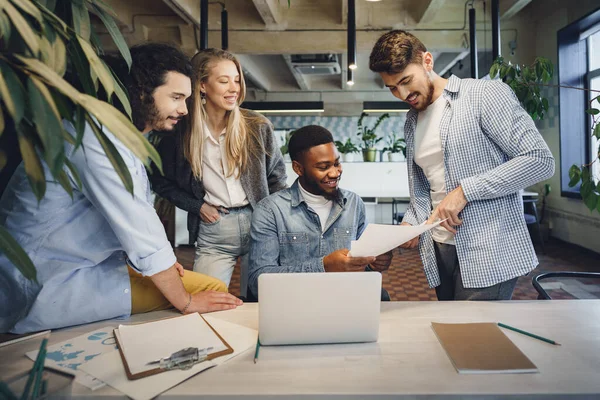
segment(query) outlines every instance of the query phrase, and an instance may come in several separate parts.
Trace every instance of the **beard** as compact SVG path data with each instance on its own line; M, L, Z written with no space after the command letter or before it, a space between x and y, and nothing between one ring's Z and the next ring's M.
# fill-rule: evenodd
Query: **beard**
M428 86L426 95L422 106L418 107L414 107L416 111L420 112L426 110L432 102L432 100L434 92L434 86L431 80L427 79Z
M304 189L313 194L322 196L328 200L332 200L336 199L339 195L339 186L334 189L329 191L325 190L320 186L319 182L313 179L307 179L305 176L304 183Z
M154 131L170 131L175 128L166 123L168 116L161 114L160 110L157 107L152 96L146 96L143 100L132 97L131 103L132 109L132 115L134 124L141 132L149 125Z

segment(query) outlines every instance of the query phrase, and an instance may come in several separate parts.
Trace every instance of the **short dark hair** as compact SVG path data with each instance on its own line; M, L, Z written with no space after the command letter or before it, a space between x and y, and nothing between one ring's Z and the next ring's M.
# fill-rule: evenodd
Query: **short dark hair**
M293 161L297 161L299 157L313 147L334 142L332 134L326 128L316 125L310 125L298 129L291 136L288 147L290 156Z
M416 37L410 33L402 30L394 30L382 35L375 44L370 55L369 64L369 68L374 72L393 74L401 72L411 63L421 63L423 54L427 50L424 44Z
M132 59L130 70L122 57L110 57L105 59L127 90L131 105L133 123L139 130L143 130L146 124L148 116L148 111L153 105L153 94L156 89L164 84L168 72L176 72L192 78L192 67L190 59L179 49L171 45L160 43L147 43L132 47L130 51Z

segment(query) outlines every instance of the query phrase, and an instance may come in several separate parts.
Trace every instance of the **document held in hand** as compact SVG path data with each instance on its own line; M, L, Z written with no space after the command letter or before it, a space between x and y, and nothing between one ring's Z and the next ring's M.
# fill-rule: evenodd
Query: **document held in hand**
M378 256L391 250L433 228L443 222L443 220L432 224L422 224L417 226L399 225L368 224L366 228L358 240L351 242L350 256L355 257L359 257Z

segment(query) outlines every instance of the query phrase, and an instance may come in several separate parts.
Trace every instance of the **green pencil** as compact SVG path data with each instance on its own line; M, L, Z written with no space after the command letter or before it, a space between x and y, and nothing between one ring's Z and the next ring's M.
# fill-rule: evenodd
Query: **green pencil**
M260 341L257 337L257 342L255 352L254 359L254 363L256 364L258 359L260 346Z
M498 326L517 332L522 334L551 344L560 346L561 345L553 340L549 339L548 339L538 335L527 332L517 328L512 327L502 323L498 322Z

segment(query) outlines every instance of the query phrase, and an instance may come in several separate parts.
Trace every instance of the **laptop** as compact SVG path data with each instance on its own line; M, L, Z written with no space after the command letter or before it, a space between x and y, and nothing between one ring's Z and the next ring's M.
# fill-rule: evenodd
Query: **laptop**
M380 273L372 272L341 272L337 273L291 273L261 274L258 279L259 305L259 338L262 345L311 344L364 342L373 342L378 341L382 277Z

